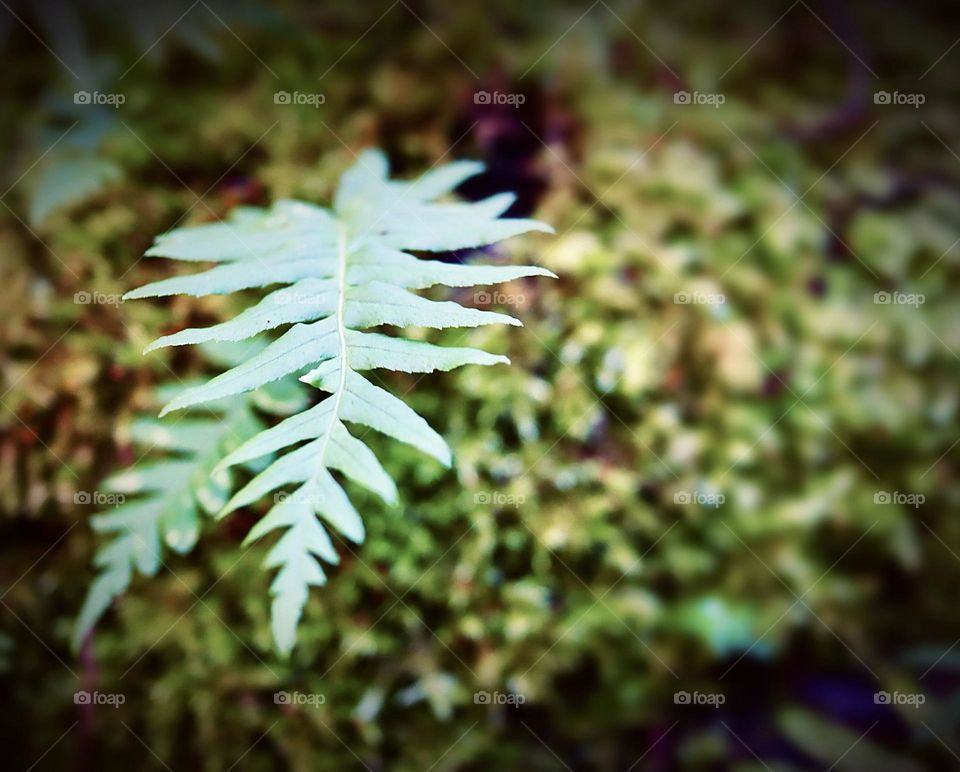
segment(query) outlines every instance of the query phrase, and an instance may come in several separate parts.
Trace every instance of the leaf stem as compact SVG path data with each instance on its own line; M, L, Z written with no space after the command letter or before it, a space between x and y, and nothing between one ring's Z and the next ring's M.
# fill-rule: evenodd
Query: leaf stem
M345 387L346 374L348 369L345 318L344 314L346 287L347 237L347 227L341 223L338 227L337 305L335 312L339 345L339 379L335 394L332 414L325 434L323 447L320 456L320 462L325 465L327 449L336 423L339 419L339 411Z

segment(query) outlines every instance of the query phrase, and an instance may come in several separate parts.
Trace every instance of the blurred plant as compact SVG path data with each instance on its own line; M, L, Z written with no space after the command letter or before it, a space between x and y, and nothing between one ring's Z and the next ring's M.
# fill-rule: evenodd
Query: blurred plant
M98 491L78 493L76 503L113 504L115 510L95 516L90 520L95 532L114 535L94 556L94 564L100 572L90 588L74 629L73 642L77 649L113 600L128 589L134 569L144 576L154 576L161 565L164 545L182 556L194 548L202 525L201 513L214 516L228 500L232 487L232 475L228 469L213 470L224 455L267 427L256 410L286 416L304 408L305 396L295 380L281 379L250 393L231 396L206 404L208 415L199 411L174 423L139 417L129 426L132 441L146 449L134 467L105 479ZM204 347L209 360L233 366L262 351L264 345L253 342L239 345L209 343ZM162 405L189 387L180 384L156 389L154 399Z

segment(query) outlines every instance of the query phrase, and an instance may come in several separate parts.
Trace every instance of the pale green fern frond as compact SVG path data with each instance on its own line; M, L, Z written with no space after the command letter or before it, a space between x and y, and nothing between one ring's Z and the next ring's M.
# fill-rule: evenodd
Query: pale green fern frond
M161 565L165 548L184 555L196 545L204 514L214 516L224 505L233 489L230 469L214 470L223 455L266 428L259 411L285 416L305 406L304 390L293 378L270 384L254 393L234 396L191 412L179 421L161 421L154 418L139 418L130 425L130 438L144 458L134 466L106 479L95 494L82 494L89 504L114 503L114 508L91 518L93 530L111 537L93 556L98 575L90 586L73 631L73 647L78 647L116 597L127 591L135 572L154 577ZM222 346L205 348L209 360L235 364L242 351L232 352ZM166 386L156 389L155 400L161 405L183 388ZM246 353L261 347L246 345Z
M553 232L547 225L528 219L500 219L515 199L506 193L475 203L436 202L484 167L469 161L442 166L411 182L389 180L385 155L369 150L343 175L332 210L297 201L280 201L268 210L240 208L228 222L179 229L159 238L147 254L188 261L217 262L218 266L196 274L159 281L128 293L126 298L220 294L269 285L285 285L233 319L210 327L184 330L160 339L149 348L245 339L279 327L292 325L263 351L204 384L181 393L160 414L236 395L292 374L331 395L316 406L252 437L219 463L220 470L298 445L277 459L232 497L220 514L248 505L273 491L293 485L297 491L277 501L247 537L251 540L280 527L287 530L266 558L265 567L280 569L271 587L274 641L281 652L289 653L310 586L326 582L318 558L336 564L337 554L317 515L357 544L365 538L362 520L332 471L370 490L390 505L397 500L396 486L368 446L346 429L345 422L368 427L415 447L449 466L451 450L419 414L360 373L378 368L413 373L449 370L462 365L509 363L506 357L471 348L445 347L362 330L383 326L446 328L521 323L504 314L429 300L410 291L439 284L456 287L492 284L530 276L554 276L539 267L465 265L417 258L408 251L445 251L480 247L529 231Z

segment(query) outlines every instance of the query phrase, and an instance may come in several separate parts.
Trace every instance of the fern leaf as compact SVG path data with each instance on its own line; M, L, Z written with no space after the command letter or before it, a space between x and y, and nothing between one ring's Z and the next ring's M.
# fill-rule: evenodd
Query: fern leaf
M225 223L178 229L159 238L147 254L191 262L210 261L220 264L204 272L159 281L126 294L130 298L184 294L197 296L284 284L234 319L206 328L185 330L160 339L147 349L212 341L239 341L287 325L293 325L259 354L173 399L160 414L228 398L292 375L330 395L319 404L251 437L216 465L219 471L282 451L286 451L237 492L220 511L222 516L287 486L297 486L293 494L276 494L275 503L247 538L252 540L278 528L286 530L267 557L265 567L279 569L271 588L274 642L281 653L289 653L310 587L326 582L320 560L337 563L337 555L320 519L357 544L365 537L361 518L331 470L392 504L398 498L395 484L363 440L349 432L345 423L367 427L414 446L449 466L452 455L445 441L412 409L359 373L377 368L410 373L445 371L467 364L493 365L510 362L506 357L471 348L441 346L368 331L380 327L466 328L494 324L521 325L510 315L427 299L410 291L441 284L460 288L553 274L539 267L461 265L417 258L409 251L442 251L480 247L530 231L553 232L550 227L533 220L500 218L514 201L513 194L501 194L473 204L435 201L484 168L475 162L457 162L432 170L414 182L389 180L387 158L378 151L366 151L342 177L331 210L300 202L282 200L267 210L241 208Z
M447 444L439 434L435 432L423 418L403 402L385 390L371 383L348 367L343 387L343 396L340 405L340 415L343 420L365 426L412 446L437 459L445 466L451 466L451 452ZM331 360L300 379L325 391L332 393L336 391L340 375L340 369L336 360Z
M131 440L153 457L162 454L162 459L143 462L102 482L102 491L123 495L118 506L91 519L93 530L113 537L96 552L93 563L100 571L89 589L73 630L72 643L76 649L115 599L127 590L135 572L151 577L159 571L164 546L181 555L190 551L196 544L203 514L214 515L225 505L231 490L231 471L214 468L224 452L266 428L254 408L277 414L304 407L303 387L291 389L290 384L275 384L269 389L237 397L176 422L140 417L130 427ZM170 389L157 389L160 401Z
M297 324L255 356L214 378L208 383L188 389L166 405L161 412L161 417L172 411L249 391L290 374L300 371L312 362L334 356L337 351L337 326L335 318L331 317L309 325Z

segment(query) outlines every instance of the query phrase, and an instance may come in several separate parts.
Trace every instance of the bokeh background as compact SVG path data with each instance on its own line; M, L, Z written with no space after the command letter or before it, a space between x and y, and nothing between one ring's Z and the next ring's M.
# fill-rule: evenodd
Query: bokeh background
M958 431L960 196L956 9L921 3L508 2L281 3L4 1L0 7L2 179L0 202L0 544L0 728L5 769L100 769L133 763L144 769L447 770L939 770L960 766ZM544 264L561 277L502 286L499 294L452 293L461 303L516 311L524 329L470 331L468 342L510 355L513 367L384 379L448 438L457 458L451 471L392 442L376 446L403 493L400 507L366 506L367 543L339 543L343 561L308 604L292 659L279 660L270 648L267 544L239 547L260 509L206 525L194 551L166 554L155 577L138 577L76 654L68 642L104 538L93 533L84 496L149 450L131 438L130 422L155 410L154 388L218 371L201 351L139 352L157 334L231 317L254 296L119 303L122 292L180 268L140 257L158 233L287 196L325 204L356 152L382 146L401 177L449 159L484 159L490 170L459 191L471 199L510 189L520 194L511 215L533 215L554 225L557 235L522 237L490 250L485 259ZM123 696L123 705L76 705L78 690ZM322 704L276 704L277 691L322 696ZM79 91L113 95L112 103L83 103ZM284 105L279 92L323 96Z

